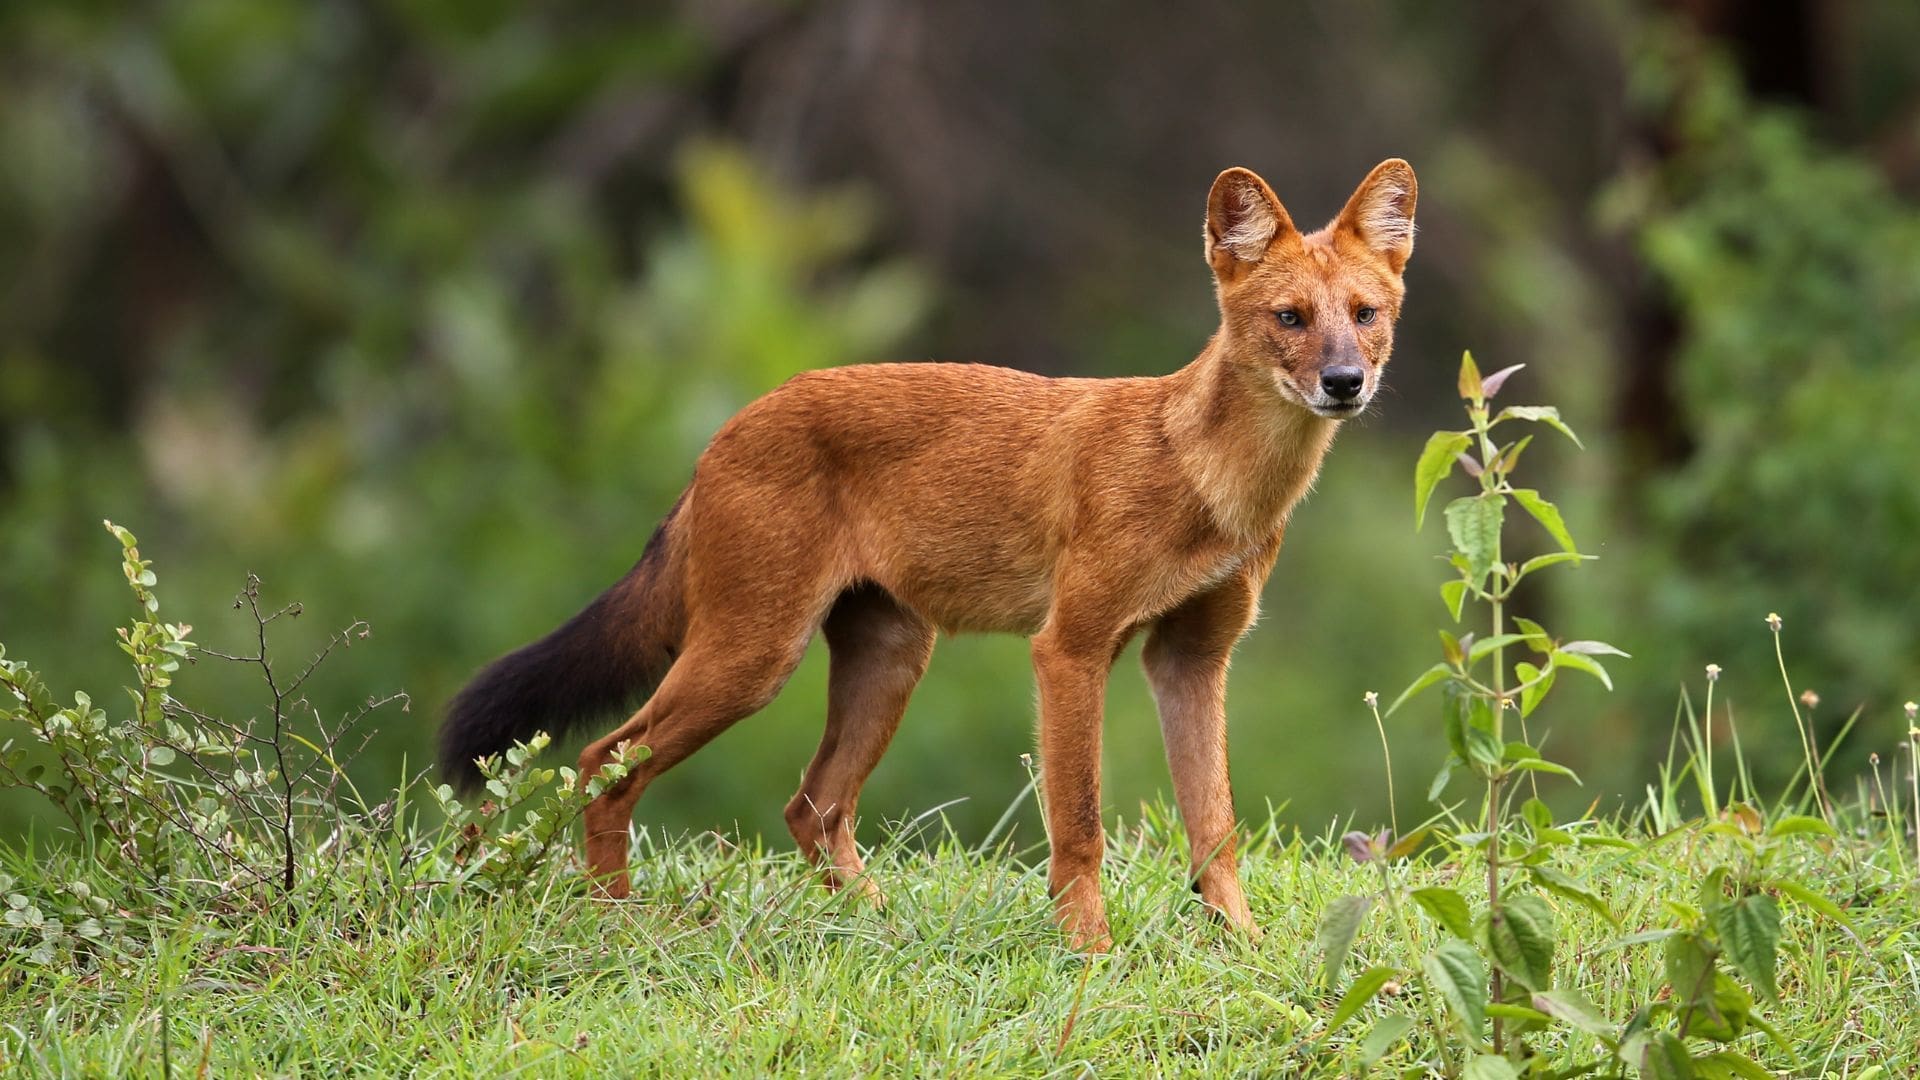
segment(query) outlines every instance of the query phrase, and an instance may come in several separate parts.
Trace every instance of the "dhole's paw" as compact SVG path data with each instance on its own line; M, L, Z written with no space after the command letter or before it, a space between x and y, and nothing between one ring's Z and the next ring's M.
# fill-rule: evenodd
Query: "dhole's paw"
M1106 923L1102 922L1095 926L1084 926L1068 931L1069 944L1074 950L1093 954L1105 954L1112 951L1114 942Z
M854 896L877 911L886 908L886 899L884 893L873 880L863 872L849 873L843 870L829 869L823 873L823 880L830 891Z
M1107 953L1113 949L1113 941L1108 923L1103 914L1081 916L1070 910L1058 912L1056 919L1070 946L1075 950L1090 953Z
M1257 926L1243 897L1236 890L1231 895L1218 898L1208 897L1203 894L1201 899L1209 917L1226 925L1252 942L1257 943L1264 937L1264 932Z

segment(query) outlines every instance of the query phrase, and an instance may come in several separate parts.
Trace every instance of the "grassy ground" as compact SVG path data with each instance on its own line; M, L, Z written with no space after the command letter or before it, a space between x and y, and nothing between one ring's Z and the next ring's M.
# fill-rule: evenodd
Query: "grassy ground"
M1245 862L1251 903L1267 934L1252 944L1211 923L1186 890L1175 830L1152 823L1115 834L1106 868L1117 950L1092 960L1067 951L1051 929L1036 853L982 852L926 835L882 846L871 869L890 897L883 911L825 894L794 855L739 847L711 834L667 843L639 837L635 899L614 904L587 900L570 867L557 865L526 890L501 898L396 874L378 853L336 871L291 906L214 916L174 909L150 923L151 946L97 965L34 966L20 950L0 959L0 1066L13 1075L639 1075L644 1076L1359 1075L1359 1038L1381 1005L1332 1034L1313 941L1328 900L1375 887L1374 868L1353 864L1334 841L1265 838ZM1920 909L1911 869L1877 848L1811 840L1795 849L1796 873L1843 905L1863 940L1788 905L1778 1003L1762 1011L1791 1043L1791 1055L1753 1033L1739 1047L1784 1074L1817 1076L1910 1075L1920 1057ZM1622 1022L1659 986L1659 944L1611 945L1625 934L1671 924L1663 901L1692 893L1723 840L1686 828L1632 851L1580 848L1569 868L1604 894L1623 922L1617 931L1576 905L1556 904L1568 943L1555 959L1558 984L1584 989L1609 1017ZM1372 963L1409 964L1382 911L1363 927L1351 972ZM1479 867L1428 859L1395 868L1418 884L1472 884ZM1419 1034L1376 1066L1383 1075L1424 1075L1433 1047ZM1564 1067L1598 1060L1598 1045L1582 1035L1542 1043ZM13 876L57 874L58 866L15 852ZM1394 1006L1424 1016L1411 982ZM1439 930L1416 918L1423 951Z

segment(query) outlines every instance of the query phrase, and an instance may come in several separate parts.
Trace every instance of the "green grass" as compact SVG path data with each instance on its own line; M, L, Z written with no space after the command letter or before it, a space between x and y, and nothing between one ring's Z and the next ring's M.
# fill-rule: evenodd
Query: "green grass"
M450 1075L835 1076L878 1075L1359 1075L1359 1041L1380 1004L1334 1033L1313 941L1327 901L1376 887L1375 868L1352 863L1335 840L1259 835L1245 861L1245 880L1265 940L1251 944L1210 921L1186 887L1177 829L1153 808L1112 837L1105 871L1117 949L1092 959L1068 951L1050 927L1038 852L979 851L940 834L937 821L891 831L871 867L890 900L881 911L824 892L796 854L737 845L712 834L670 841L638 837L634 900L588 900L568 860L556 861L524 890L498 897L437 881L426 868L399 865L397 844L369 844L312 879L292 900L215 912L168 904L129 935L125 956L36 967L19 948L0 959L0 1066L13 1075ZM1887 842L1808 838L1789 853L1797 877L1842 904L1861 938L1788 903L1777 1004L1760 1009L1790 1043L1790 1054L1754 1032L1738 1045L1773 1069L1809 1076L1911 1075L1920 1041L1920 904L1910 864ZM1555 902L1565 941L1556 959L1556 984L1580 988L1620 1023L1660 985L1659 944L1612 945L1621 936L1671 924L1664 900L1691 896L1727 841L1689 826L1631 850L1572 848L1564 866L1603 894L1622 922L1617 930L1578 906ZM1379 910L1362 929L1349 973L1374 963L1412 965ZM1416 884L1473 885L1480 866L1432 856L1396 866ZM81 870L72 858L12 851L7 869L21 881L58 881ZM1425 1075L1432 1044L1421 1033L1385 1058L1380 1075ZM1541 1045L1561 1067L1600 1059L1592 1039L1559 1031ZM1391 1006L1424 1017L1415 980ZM1422 952L1441 933L1415 914Z

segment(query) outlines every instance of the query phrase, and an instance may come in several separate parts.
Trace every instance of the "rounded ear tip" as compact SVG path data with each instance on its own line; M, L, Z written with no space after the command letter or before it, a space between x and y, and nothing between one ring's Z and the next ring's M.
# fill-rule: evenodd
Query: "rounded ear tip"
M1377 174L1400 173L1411 179L1415 176L1415 171L1407 160L1397 157L1392 157L1382 161L1372 171Z

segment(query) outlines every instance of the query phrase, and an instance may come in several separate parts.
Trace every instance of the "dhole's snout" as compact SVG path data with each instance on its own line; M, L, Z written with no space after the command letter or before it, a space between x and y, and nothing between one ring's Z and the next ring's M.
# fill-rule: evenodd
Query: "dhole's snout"
M1305 395L1307 406L1318 415L1329 417L1350 417L1362 411L1371 397L1365 368L1355 364L1332 364L1321 369L1314 392Z
M1335 366L1323 370L1320 379L1321 391L1333 401L1344 404L1356 402L1361 396L1365 386L1365 371L1357 366Z

